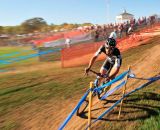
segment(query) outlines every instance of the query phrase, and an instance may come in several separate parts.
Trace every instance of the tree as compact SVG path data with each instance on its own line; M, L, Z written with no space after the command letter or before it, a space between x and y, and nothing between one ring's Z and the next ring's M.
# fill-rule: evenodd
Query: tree
M30 33L36 31L41 31L44 27L48 26L47 25L46 21L42 18L38 17L34 17L36 18L29 19L23 22L21 25L25 33Z
M91 23L83 23L82 26L90 26L94 24Z
M3 32L3 28L4 27L0 26L0 34L4 33Z
M11 35L15 34L15 29L16 31L15 27L11 26L6 26L4 27L3 28L3 33L6 34L13 34Z

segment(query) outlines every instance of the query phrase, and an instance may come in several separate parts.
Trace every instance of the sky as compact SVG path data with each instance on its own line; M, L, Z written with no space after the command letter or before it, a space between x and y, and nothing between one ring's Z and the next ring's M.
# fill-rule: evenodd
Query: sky
M120 14L123 13L124 9L129 13L133 14L134 15L136 19L142 16L149 16L155 14L156 14L160 15L160 0L0 0L0 26L12 26L19 25L26 20L32 18L36 17L40 17L42 18L49 24L54 23L52 24L73 23L87 23L87 22L95 24L104 24L108 23L115 22L115 17Z

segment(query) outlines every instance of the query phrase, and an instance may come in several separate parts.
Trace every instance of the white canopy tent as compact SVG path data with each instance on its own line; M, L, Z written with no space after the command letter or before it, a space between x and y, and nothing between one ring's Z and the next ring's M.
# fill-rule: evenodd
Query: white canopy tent
M119 23L120 23L131 20L132 19L134 19L134 15L131 14L126 12L126 10L123 10L125 11L121 14L117 16L116 17L116 22Z

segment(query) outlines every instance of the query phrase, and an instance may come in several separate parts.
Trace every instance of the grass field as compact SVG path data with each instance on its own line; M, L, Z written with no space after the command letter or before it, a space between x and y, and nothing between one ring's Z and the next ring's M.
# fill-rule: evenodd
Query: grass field
M111 115L107 118L109 120L99 122L98 126L95 128L99 129L103 129L120 130L118 129L127 130L159 130L160 128L160 103L159 105L160 97L160 90L159 92L160 87L159 84L160 82L157 82L150 85L144 89L141 90L133 94L127 98L126 99L124 102L122 111L121 116L121 117L119 120L118 117L119 107L113 111Z
M22 68L27 71L23 71L20 73L9 73L0 75L0 129L5 130L9 130L24 129L24 122L31 117L34 117L34 115L48 108L43 106L45 106L49 104L53 104L53 109L58 112L58 110L63 102L64 104L68 100L75 102L82 96L87 89L90 81L95 79L93 75L84 78L83 74L85 66L78 67L72 68L60 68L60 63L57 61L52 63L44 62L39 62L36 57L27 61L23 61L10 66L7 66L6 69L12 67L18 70ZM123 120L119 121L117 120L113 120L99 123L97 128L102 129L128 129L126 130L136 129L134 130L141 129L156 130L160 129L160 108L159 101L160 99L159 82L157 82L137 93L133 94L125 100L123 112L122 111ZM158 37L148 43L135 48L130 49L122 54L123 58L123 63L122 67L121 72L127 69L128 65L134 64L138 59L139 61L139 56L143 55L145 52L147 50L154 46L158 45L160 41L160 37ZM96 70L98 70L102 63L100 60L93 68ZM28 66L32 67L33 71L28 71L29 67ZM12 47L10 51L6 53L12 52ZM34 68L38 68L39 67L41 68L34 70ZM15 47L13 52L16 51ZM115 110L115 115L117 112Z
M34 50L33 50L29 47L0 47L0 60L4 60L9 61L14 58L17 58L21 56L25 56L31 54L33 54L38 53ZM25 60L21 60L21 62L15 62L7 64L2 64L1 62L0 66L0 69L9 69L14 68L19 66L23 66L29 64L34 64L34 62L37 63L38 58L36 57L37 58L32 58Z
M33 50L29 47L1 47L0 50L0 72L4 70L14 70L18 68L18 67L22 67L31 66L39 64L43 64L44 63L39 61L42 61L47 62L51 61L55 61L60 60L60 51L47 54L41 55L41 57L37 56L32 56L32 54L37 54L38 54L38 50ZM6 61L10 63L3 63L3 61ZM41 60L42 58L43 56L43 60ZM26 57L29 56L31 57Z

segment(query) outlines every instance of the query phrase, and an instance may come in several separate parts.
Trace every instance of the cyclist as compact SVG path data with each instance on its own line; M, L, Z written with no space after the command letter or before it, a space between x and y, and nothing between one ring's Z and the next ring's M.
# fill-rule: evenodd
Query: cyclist
M103 45L99 48L91 59L87 68L85 68L85 72L87 75L89 71L93 65L97 58L101 53L104 53L106 55L106 59L103 64L100 70L100 74L102 75L106 75L106 80L109 81L109 80L114 78L117 74L119 71L122 61L121 55L119 50L120 49L116 48L116 40L113 38L108 38L105 43L104 45ZM100 83L102 78L100 78L99 76L100 81L99 81Z

